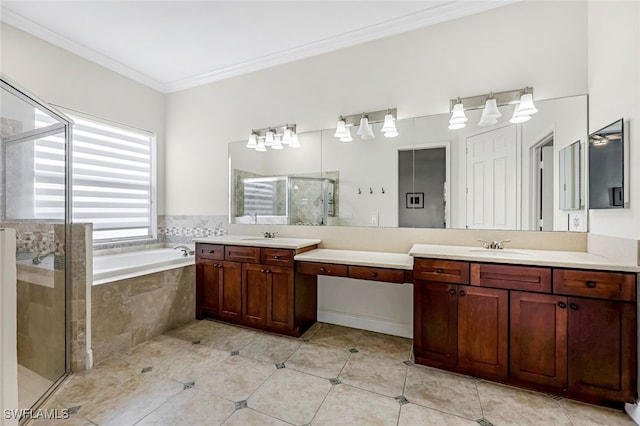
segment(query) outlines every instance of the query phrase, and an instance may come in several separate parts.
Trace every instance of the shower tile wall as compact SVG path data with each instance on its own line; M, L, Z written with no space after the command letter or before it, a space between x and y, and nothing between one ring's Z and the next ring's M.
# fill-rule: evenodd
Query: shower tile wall
M91 298L92 270L93 255L92 250L92 224L72 224L71 264L70 315L70 363L71 371L76 372L85 370L87 366L87 300Z
M213 215L209 216L199 215L166 215L164 216L158 216L158 240L170 244L193 244L193 238L210 237L221 234L226 231L228 223L228 216L224 215Z
M91 298L92 304L92 343L94 362L97 363L109 357L126 351L136 345L193 320L195 316L195 266L188 266L114 282L93 286Z

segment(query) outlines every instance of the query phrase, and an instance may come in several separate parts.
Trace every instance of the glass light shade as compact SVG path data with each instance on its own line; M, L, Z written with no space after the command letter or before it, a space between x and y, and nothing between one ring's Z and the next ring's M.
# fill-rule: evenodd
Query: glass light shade
M274 143L275 138L275 134L273 131L269 130L270 131L267 131L265 140L264 145L267 146L272 146Z
M498 120L496 119L481 119L478 124L478 126L483 127L485 127L497 124Z
M461 102L454 105L449 123L452 124L467 123L468 119L465 114L463 105Z
M385 132L383 132L384 137L391 138L396 137L400 134L398 132L395 128L395 125L393 130L388 130Z
M495 98L491 98L486 101L484 110L483 108L482 119L486 118L488 120L496 119L500 118L502 115L498 109L496 100Z
M275 135L274 137L274 141L271 147L274 150L282 150L283 148L283 146L281 142L281 138L279 135Z
M346 134L345 136L340 138L340 142L349 142L353 141L353 138L351 134L351 127L345 127Z
M294 148L299 148L300 146L300 145L297 133L291 132L292 136L292 138L290 142L289 143L289 147Z
M255 133L251 133L248 139L248 141L246 147L255 149L257 146L257 137Z
M521 114L519 111L519 105L517 105L514 110L514 113L509 122L514 124L523 123L530 120L532 116L525 114Z
M343 120L338 120L336 126L336 130L334 134L334 137L338 138L342 138L347 136L346 122Z
M390 114L386 114L384 118L384 122L381 131L384 133L390 132L395 133L397 137L397 130L394 121L395 121L394 117ZM394 136L389 136L392 137Z
M450 126L449 124L448 129L452 130L456 130L464 128L467 125L463 122L458 122L460 123L450 123Z
M358 129L357 134L364 140L370 140L375 138L375 134L373 132L371 125L370 125L367 117L362 117L360 121L359 131Z
M292 139L292 135L293 131L289 128L286 128L283 133L282 140L281 138L281 142L283 145L287 145L290 143Z
M259 138L258 141L257 145L255 149L260 152L265 152L267 151L264 140L261 138Z
M538 112L538 111L533 102L532 94L528 93L530 94L525 94L521 96L519 105L518 106L518 113L524 115L532 115Z

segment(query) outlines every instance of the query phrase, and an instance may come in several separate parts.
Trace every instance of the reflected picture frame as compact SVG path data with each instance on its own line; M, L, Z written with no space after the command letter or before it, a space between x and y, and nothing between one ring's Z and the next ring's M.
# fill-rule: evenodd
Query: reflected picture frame
M412 192L410 193L406 193L406 209L424 209L424 192Z

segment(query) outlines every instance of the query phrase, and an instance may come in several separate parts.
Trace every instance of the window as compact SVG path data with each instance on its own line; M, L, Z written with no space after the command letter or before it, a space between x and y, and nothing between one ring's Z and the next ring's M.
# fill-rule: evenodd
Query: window
M151 133L141 131L69 113L69 117L74 121L72 148L72 216L74 222L92 222L94 227L93 236L94 243L128 239L155 238L155 172L153 167L155 154L155 139ZM35 171L36 193L48 194L40 206L36 205L36 217L50 216L52 212L61 207L64 200L64 189L57 188L51 181L54 176L64 173L64 141L60 138L46 138L36 141L36 154Z

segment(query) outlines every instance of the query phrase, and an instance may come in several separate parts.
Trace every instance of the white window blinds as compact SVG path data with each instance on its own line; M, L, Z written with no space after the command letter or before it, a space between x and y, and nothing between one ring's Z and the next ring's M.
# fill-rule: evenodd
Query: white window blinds
M150 238L155 236L154 175L152 166L154 153L154 139L152 134L100 122L71 114L67 114L73 119L72 144L72 215L75 222L93 222L94 231L93 235L94 243L126 239ZM35 149L54 149L54 141L38 141L42 148ZM36 186L38 186L38 173L36 169ZM63 150L63 145L57 149Z

